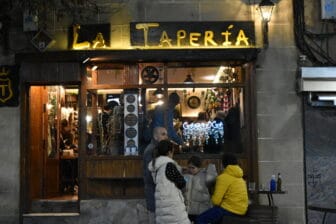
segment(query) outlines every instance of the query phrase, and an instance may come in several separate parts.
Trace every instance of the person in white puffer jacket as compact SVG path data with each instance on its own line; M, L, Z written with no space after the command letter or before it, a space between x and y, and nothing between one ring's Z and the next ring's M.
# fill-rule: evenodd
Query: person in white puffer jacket
M188 167L188 173L184 174L184 178L185 178L187 182L186 184L186 188L184 192L184 196L188 214L190 220L195 221L198 215L212 207L211 198L210 194L212 193L212 189L214 186L217 175L216 168L214 164L209 164L207 168L202 168L202 161L200 157L195 155L190 157L187 163Z
M151 172L153 177L154 183L156 184L155 191L155 206L156 204L155 214L156 224L190 224L184 201L183 195L181 190L185 187L186 183L181 173L181 169L179 165L172 159L173 155L173 144L168 140L163 140L159 142L157 149L158 155L149 163L148 168Z

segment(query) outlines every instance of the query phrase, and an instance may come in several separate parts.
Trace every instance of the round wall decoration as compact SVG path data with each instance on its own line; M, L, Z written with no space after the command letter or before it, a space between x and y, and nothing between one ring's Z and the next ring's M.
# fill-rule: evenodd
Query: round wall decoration
M159 71L156 67L152 66L147 66L142 70L141 75L141 76L145 83L152 84L156 82L158 80L159 76Z
M137 136L137 130L134 128L127 128L125 132L126 136L126 137L131 138L133 138Z
M199 97L195 96L192 96L188 98L187 103L190 108L195 109L199 107L201 103L201 101Z
M138 120L137 116L134 114L127 114L124 119L126 125L131 126L133 126L137 124Z
M132 113L135 111L135 106L131 104L127 106L127 112Z
M126 99L127 103L134 103L136 99L134 95L127 95Z
M131 139L132 140L128 140L127 143L127 147L134 147L135 145L135 141Z

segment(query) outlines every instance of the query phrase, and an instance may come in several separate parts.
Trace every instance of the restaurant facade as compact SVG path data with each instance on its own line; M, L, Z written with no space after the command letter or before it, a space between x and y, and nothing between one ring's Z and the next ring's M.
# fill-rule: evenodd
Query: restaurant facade
M14 59L8 56L2 74L13 74L19 78L6 87L10 89L3 99L8 104L0 109L2 120L1 133L4 170L1 175L9 179L3 183L3 203L0 216L6 223L42 223L46 221L85 223L133 223L135 219L140 223L146 223L143 187L142 154L149 141L148 133L153 111L157 107L165 103L172 92L180 97L180 104L175 108L174 127L183 140L183 145L175 148L174 159L183 167L191 155L200 155L205 165L214 163L219 173L222 169L221 156L225 151L236 154L244 171L244 177L248 185L254 183L256 189L267 188L271 175L282 173L284 194L274 195L278 223L306 223L304 169L304 140L301 105L301 99L295 88L299 54L294 42L293 18L292 12L284 9L292 8L292 1L282 1L277 4L267 31L268 45L265 45L265 35L256 3L236 1L143 1L111 3L104 2L97 4L102 10L91 15L85 4L81 5L86 18L76 24L67 22L66 18L46 20L46 28L33 33L30 50L15 53ZM226 115L224 132L210 121L200 121L197 116L203 112L212 120L218 111L223 111ZM255 194L251 199L252 203L267 205L267 196Z

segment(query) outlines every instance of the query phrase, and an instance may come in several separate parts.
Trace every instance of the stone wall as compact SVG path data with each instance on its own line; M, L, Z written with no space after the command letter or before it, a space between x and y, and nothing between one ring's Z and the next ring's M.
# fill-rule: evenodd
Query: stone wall
M0 108L0 177L0 224L15 224L19 222L19 215L20 189L20 120L20 111L19 107L15 108Z
M273 13L272 19L269 25L269 48L263 50L258 59L256 79L257 93L258 154L259 183L268 186L272 174L281 173L283 180L283 187L288 193L284 195L274 195L275 204L279 207L278 214L280 224L284 224L305 223L304 192L303 161L303 140L301 99L297 94L295 88L298 52L295 46L293 30L293 19L292 10L287 10L292 8L292 0L282 0L277 3ZM260 199L261 203L267 204L267 198L261 195Z

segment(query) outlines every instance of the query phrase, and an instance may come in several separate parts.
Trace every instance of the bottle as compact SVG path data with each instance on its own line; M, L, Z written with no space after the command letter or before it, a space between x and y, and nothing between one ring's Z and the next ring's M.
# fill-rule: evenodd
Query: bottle
M276 190L276 180L275 175L273 175L271 176L270 185L270 190L271 192L275 192Z
M278 173L277 181L276 186L277 192L281 192L282 191L281 187L282 189L282 179L280 173Z

